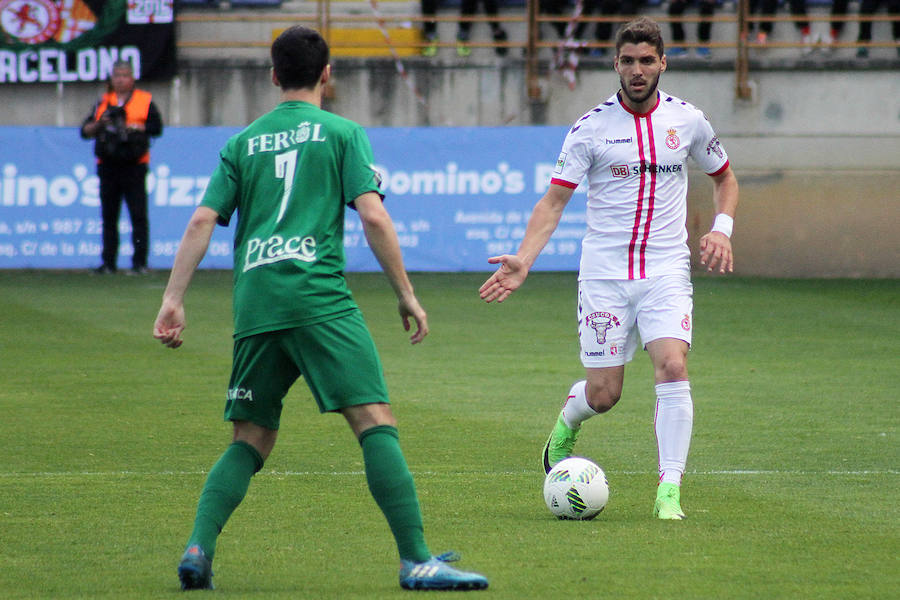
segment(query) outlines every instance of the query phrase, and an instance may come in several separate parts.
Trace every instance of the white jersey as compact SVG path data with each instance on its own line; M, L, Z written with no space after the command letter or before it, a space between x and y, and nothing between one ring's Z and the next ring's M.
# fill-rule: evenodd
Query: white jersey
M587 231L583 240L579 279L639 279L688 271L690 267L686 225L687 205L687 157L691 156L708 175L716 175L728 168L728 159L705 115L689 103L660 91L656 107L645 114L634 113L620 102L616 95L588 112L576 122L566 137L551 182L574 189L586 176L588 181L587 211Z

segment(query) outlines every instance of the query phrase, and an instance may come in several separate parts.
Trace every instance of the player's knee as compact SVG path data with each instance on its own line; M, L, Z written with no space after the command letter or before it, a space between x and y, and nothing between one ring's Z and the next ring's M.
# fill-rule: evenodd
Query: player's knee
M259 454L262 461L266 460L270 454L273 448L277 438L278 431L266 428L247 421L235 421L233 424L233 442L243 442L253 447Z
M597 413L603 413L609 411L618 401L621 396L621 390L614 390L607 387L593 386L589 385L586 390L587 401L590 407Z
M364 431L373 427L385 425L397 428L397 422L390 408L390 405L386 403L371 403L369 404L357 405L344 408L341 411L357 438Z
M655 368L655 377L657 383L686 380L688 379L686 363L681 357L673 357L665 360Z

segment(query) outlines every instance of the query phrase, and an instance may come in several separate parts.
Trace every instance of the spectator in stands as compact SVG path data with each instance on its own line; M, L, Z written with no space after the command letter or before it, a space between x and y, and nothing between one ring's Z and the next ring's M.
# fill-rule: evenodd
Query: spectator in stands
M572 39L582 39L586 28L588 24L575 17L579 0L574 0L574 7L570 8L570 0L539 0L540 12L544 14L564 17L560 20L550 22L559 39L563 40L567 39L566 31L574 20L575 26L571 33ZM599 3L601 7L601 14L615 14L620 0L583 0L579 16L592 14L595 5ZM606 35L604 39L608 40L610 36Z
M599 7L600 16L608 17L618 14L629 16L637 13L640 0L585 0L583 13L586 17L594 13L595 8ZM597 22L595 29L595 40L598 42L608 42L611 40L614 26L613 22ZM604 56L607 50L603 48L597 48L590 53L594 56ZM580 37L580 31L576 30L576 37ZM578 26L583 27L583 23Z
M697 55L703 58L709 58L711 54L709 47L704 44L710 43L712 23L710 19L714 14L715 8L715 0L698 0L699 7L699 13L702 19L698 24L697 32L698 42L705 45L696 48ZM688 50L678 44L685 42L685 30L682 22L671 22L672 43L665 54L671 58L686 55ZM682 16L690 0L671 0L668 9L668 15L672 17L678 17Z
M468 44L470 39L473 22L469 21L460 21L457 37L457 52L460 57L468 57L471 53L471 48ZM508 35L499 22L493 21L489 23L492 33L492 38L494 42L502 43L507 41ZM461 16L468 17L475 15L479 0L461 0ZM498 0L481 0L486 16L495 17L499 14ZM508 47L495 47L496 54L504 57L508 52Z
M900 16L900 0L865 0L861 0L859 12L861 16L870 16L875 14L882 3L884 1L887 6L887 13L894 16ZM859 28L858 42L863 43L867 43L872 41L872 21L860 21ZM893 21L891 26L894 42L900 42L900 21ZM857 51L857 58L868 58L870 50L866 47L860 47ZM897 48L898 55L900 55L900 47Z
M599 14L604 17L619 14L630 16L636 14L641 0L583 0L581 15L586 16L594 15L596 9L599 9ZM564 15L569 7L569 0L540 0L541 13L551 15ZM597 22L595 29L595 41L600 42L607 42L611 40L614 27L613 22ZM574 8L568 19L550 22L561 40L567 39L566 32L569 24L574 18L575 10ZM571 34L572 40L583 40L588 23L578 19L576 24ZM606 50L602 48L597 48L590 53L595 56L602 56L606 54Z
M437 22L432 20L427 20L423 22L423 36L428 45L422 49L423 56L432 57L436 55L438 38L437 29ZM421 12L424 17L433 17L437 14L438 0L421 0Z
M824 40L826 44L831 45L840 38L844 28L845 22L840 20L831 21L828 37ZM863 43L870 42L872 37L872 21L861 21L857 41ZM868 16L876 13L880 2L880 0L862 0L860 7L860 15ZM849 0L834 0L831 12L831 16L846 16L848 9ZM887 0L888 14L900 14L900 0ZM895 41L900 41L900 22L892 22L892 31ZM868 58L870 50L866 47L860 47L857 51L857 58ZM900 47L896 50L900 55Z
M839 20L835 20L830 23L830 28L829 32L825 38L824 43L829 46L839 39L843 31L846 22ZM833 0L831 11L833 17L837 16L841 17L847 15L849 0Z
M749 0L749 11L750 15L758 13L762 16L773 17L776 12L778 0ZM801 41L805 44L804 53L812 50L811 24L805 20L794 21L795 26L801 35ZM756 44L766 45L774 27L774 22L768 21L759 24L759 30L756 36ZM806 0L788 0L793 17L805 17L807 13ZM753 24L751 23L749 31L753 32Z
M540 13L550 15L563 15L568 4L568 0L539 0ZM566 39L565 33L569 19L556 21L549 22L560 39ZM583 23L581 29L583 32Z

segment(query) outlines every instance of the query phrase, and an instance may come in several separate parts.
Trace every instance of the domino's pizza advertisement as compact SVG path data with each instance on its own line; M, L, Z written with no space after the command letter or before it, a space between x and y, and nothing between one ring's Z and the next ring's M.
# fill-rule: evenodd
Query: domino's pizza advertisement
M408 271L484 271L494 268L487 263L487 257L517 250L534 204L546 190L567 129L559 127L500 127L496 128L378 128L368 129L387 207L394 221ZM102 244L99 193L92 142L81 139L76 128L38 127L0 127L0 268L88 269L99 265ZM221 147L239 129L222 127L187 128L167 127L162 137L154 140L147 183L150 230L150 268L170 269L188 218L202 199ZM566 210L560 224L534 268L544 270L576 270L585 225L583 192L580 188ZM369 249L357 214L348 210L345 220L345 245L348 271L377 271L380 267ZM231 269L233 224L230 228L217 227L201 268ZM119 227L121 241L119 267L131 265L130 222L124 202Z

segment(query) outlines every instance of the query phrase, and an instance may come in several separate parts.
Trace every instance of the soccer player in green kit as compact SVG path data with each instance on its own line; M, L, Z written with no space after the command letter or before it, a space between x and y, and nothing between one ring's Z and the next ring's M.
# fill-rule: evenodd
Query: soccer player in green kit
M360 125L321 109L322 91L330 76L329 49L320 34L297 25L286 30L272 43L273 83L281 89L281 104L226 142L202 202L191 217L177 253L154 327L154 337L170 348L180 347L185 323L184 294L206 250L216 223L226 225L236 210L238 215L234 244L234 344L232 373L226 398L225 419L233 422L233 441L210 471L199 500L194 527L177 570L183 589L212 589L212 564L218 534L247 491L252 476L261 469L276 440L284 395L300 375L305 379L321 411L342 413L361 445L368 485L396 540L401 563L399 577L402 588L466 590L487 588L487 578L448 566L455 554L432 556L425 541L416 488L399 445L395 419L390 408L380 360L364 320L349 291L344 278L343 222L346 205L358 211L368 242L398 298L401 320L415 345L428 334L427 317L406 274L396 233L383 204L368 138Z

